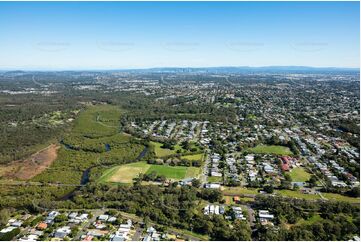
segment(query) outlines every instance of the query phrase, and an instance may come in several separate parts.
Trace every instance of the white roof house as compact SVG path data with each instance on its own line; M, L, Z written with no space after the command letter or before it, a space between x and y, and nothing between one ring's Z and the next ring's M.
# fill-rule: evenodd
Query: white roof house
M70 218L74 218L78 216L78 213L77 212L73 212L69 214L68 217Z
M221 185L219 184L211 183L207 183L209 184L205 184L205 188L215 189L219 189Z
M21 221L16 221L12 223L11 222L11 226L16 227L21 227L22 223Z
M264 219L273 219L274 217L274 215L270 214L268 210L259 210L259 218Z
M107 221L109 219L109 215L101 215L97 218L102 221Z
M7 233L15 229L16 229L16 227L10 226L8 227L7 227L1 230L0 233Z
M220 214L219 211L219 207L220 206L216 205L215 206L214 214L219 215Z
M54 218L60 214L60 213L56 211L52 211L48 214L48 218Z

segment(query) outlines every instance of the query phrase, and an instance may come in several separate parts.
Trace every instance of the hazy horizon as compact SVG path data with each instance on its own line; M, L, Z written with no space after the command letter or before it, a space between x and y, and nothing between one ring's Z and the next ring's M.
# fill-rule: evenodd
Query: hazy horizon
M174 2L0 2L0 26L3 36L0 40L0 69L17 70L93 70L140 69L170 67L188 68L227 67L299 66L343 68L359 68L360 39L359 2Z
M155 66L151 67L127 68L73 68L75 69L69 68L60 68L56 69L36 68L30 69L22 68L24 69L18 68L0 68L0 71L19 71L30 72L34 71L34 72L38 71L43 72L50 71L117 71L136 70L140 70L163 69L209 69L224 68L261 69L265 68L270 69L274 68L275 69L283 69L287 70L287 68L290 70L299 68L299 70L303 68L310 69L320 70L327 69L359 71L360 71L360 67L337 67L327 66L323 67L307 66L207 66L202 66L198 67L188 66L181 67L177 66Z

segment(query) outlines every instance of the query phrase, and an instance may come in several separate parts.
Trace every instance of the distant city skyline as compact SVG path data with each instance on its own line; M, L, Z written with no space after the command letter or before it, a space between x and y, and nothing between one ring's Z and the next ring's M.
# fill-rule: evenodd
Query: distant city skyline
M0 2L0 70L12 69L27 70L94 70L166 67L197 67L242 66L258 67L269 66L299 66L353 68L359 68L360 38L360 22L359 2Z

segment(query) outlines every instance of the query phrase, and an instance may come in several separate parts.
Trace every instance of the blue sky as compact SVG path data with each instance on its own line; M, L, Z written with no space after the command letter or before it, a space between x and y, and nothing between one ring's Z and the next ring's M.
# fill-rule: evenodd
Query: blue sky
M247 66L294 65L325 67L358 67L360 49L359 2L0 2L0 69L97 69L167 67Z

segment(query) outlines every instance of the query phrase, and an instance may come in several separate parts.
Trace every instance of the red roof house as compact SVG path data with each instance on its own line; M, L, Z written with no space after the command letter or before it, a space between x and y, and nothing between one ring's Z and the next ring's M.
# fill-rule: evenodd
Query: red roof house
M289 171L289 167L288 163L283 163L282 166L282 170L285 171Z

